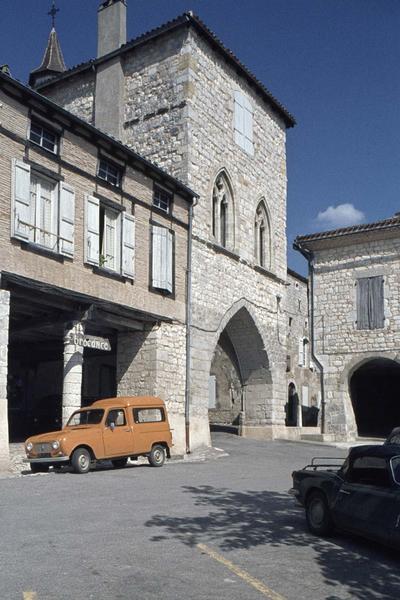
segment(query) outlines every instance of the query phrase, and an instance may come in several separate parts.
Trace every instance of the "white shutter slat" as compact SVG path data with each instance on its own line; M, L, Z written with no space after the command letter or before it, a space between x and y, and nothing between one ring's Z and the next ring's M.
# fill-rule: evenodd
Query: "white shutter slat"
M123 221L122 238L122 273L127 277L133 279L135 274L135 220L134 216L124 213L122 216Z
M166 229L166 235L165 242L166 246L165 253L165 272L164 277L165 285L165 289L171 293L173 292L173 233Z
M12 235L25 241L33 240L34 236L33 221L33 212L31 209L30 176L31 171L30 166L23 162L13 158L12 181Z
M60 185L60 196L59 219L59 233L60 237L59 244L59 252L64 255L71 257L74 255L74 232L75 210L75 193L74 188L62 182Z
M244 117L243 94L239 91L235 91L234 114L235 142L243 147L244 143Z
M152 286L155 288L162 289L163 284L162 277L162 252L163 228L153 225L152 228Z
M98 199L92 196L88 195L86 197L86 203L85 246L85 261L90 264L99 265L99 250L100 228L100 214L99 207L100 203Z

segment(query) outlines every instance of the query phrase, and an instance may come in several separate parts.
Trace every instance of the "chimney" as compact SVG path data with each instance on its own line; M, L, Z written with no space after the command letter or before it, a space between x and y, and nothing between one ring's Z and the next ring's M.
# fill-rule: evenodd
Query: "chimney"
M101 57L119 48L126 43L127 34L126 31L126 23L127 9L126 0L105 0L100 5L98 11L98 39L97 58Z

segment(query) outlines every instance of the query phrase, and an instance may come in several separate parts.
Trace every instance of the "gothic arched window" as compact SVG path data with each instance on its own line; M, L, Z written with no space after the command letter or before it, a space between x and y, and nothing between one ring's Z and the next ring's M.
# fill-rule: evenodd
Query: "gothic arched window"
M213 189L212 214L212 234L218 244L226 248L233 248L234 244L234 210L232 193L227 178L224 173L220 173L217 177Z
M263 199L258 205L256 211L254 227L255 229L255 257L257 264L267 269L271 269L271 242L270 225L267 211Z

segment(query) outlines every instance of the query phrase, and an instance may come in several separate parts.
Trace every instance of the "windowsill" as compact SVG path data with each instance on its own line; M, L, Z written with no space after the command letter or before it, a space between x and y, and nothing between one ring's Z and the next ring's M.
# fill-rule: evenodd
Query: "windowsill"
M93 273L99 275L106 277L125 283L128 279L127 277L120 274L110 269L107 269L103 267L96 266L92 266Z
M165 210L152 204L151 206L151 210L163 217L170 217L172 214L172 210L170 205L170 208L167 210Z
M118 184L120 185L115 185L111 183L106 180L101 178L97 173L96 176L96 181L100 184L115 192L115 191L120 192L122 191L122 183Z
M171 299L175 299L175 292L174 290L171 292L168 290L161 288L157 288L150 285L150 291L152 292Z
M32 242L26 242L19 239L21 246L21 248L25 250L30 251L36 254L50 258L57 261L57 262L64 263L64 261L67 257L49 249L39 245Z
M27 138L26 142L29 147L34 150L38 152L47 158L53 159L53 160L58 162L60 159L60 155L59 148L56 153L46 149Z
M212 248L218 253L223 254L235 260L235 261L239 261L240 259L239 255L232 251L214 242L212 242Z

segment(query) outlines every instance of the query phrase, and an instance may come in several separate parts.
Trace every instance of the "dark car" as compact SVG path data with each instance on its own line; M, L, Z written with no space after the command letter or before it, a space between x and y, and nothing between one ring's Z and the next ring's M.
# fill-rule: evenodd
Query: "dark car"
M308 527L313 534L324 536L331 534L335 528L362 536L385 544L400 550L400 445L392 444L353 447L343 464L339 465L340 459L336 460L336 464L330 459L313 459L312 463L301 470L293 471L293 487L290 491L305 508Z

